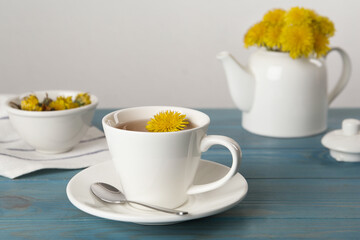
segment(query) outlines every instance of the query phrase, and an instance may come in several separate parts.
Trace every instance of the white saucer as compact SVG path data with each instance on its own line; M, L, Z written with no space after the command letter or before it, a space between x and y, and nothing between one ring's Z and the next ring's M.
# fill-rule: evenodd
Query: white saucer
M204 217L216 214L224 211L234 206L245 198L248 188L248 184L244 177L238 173L228 182L224 186L212 191L200 194L190 195L187 202L178 209L190 212L189 215L181 216L150 210L137 209L128 204L113 204L105 203L97 199L90 191L90 185L95 182L103 182L111 184L120 189L121 187L113 165L111 161L107 161L88 168L75 175L69 182L66 189L68 197L72 204L81 210L89 214L103 218L114 220L147 225L162 225L175 223ZM228 167L217 163L204 160L201 160L196 177L195 183L200 184L210 182L221 178L229 171Z

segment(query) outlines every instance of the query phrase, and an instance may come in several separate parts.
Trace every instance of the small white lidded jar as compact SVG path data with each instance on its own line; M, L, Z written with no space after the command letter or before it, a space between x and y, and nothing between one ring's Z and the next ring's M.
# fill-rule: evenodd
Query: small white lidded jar
M360 162L360 121L356 119L345 119L342 123L342 129L332 131L328 133L323 137L321 141L324 146L330 149L330 155L338 161L347 162Z

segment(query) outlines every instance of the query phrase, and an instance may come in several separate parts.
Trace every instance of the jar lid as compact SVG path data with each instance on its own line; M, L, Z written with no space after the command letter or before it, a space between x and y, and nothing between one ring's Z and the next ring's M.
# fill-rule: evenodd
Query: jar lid
M330 155L339 161L356 162L360 161L360 121L356 119L345 119L342 123L342 129L332 131L328 133L323 137L321 141L324 146L330 149Z

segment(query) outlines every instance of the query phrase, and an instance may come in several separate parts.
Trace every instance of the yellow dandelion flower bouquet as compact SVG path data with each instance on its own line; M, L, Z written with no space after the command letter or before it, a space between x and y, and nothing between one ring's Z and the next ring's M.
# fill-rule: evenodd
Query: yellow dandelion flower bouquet
M336 47L329 48L329 38L334 35L335 29L333 22L326 17L318 15L315 11L298 7L294 7L287 11L280 9L271 10L264 15L262 20L251 27L244 36L245 47L258 46L257 50L250 54L247 66L238 61L227 51L220 52L217 57L223 64L231 96L236 106L243 111L242 122L244 129L257 134L274 137L303 137L317 134L325 130L327 126L327 112L328 106L342 91L350 79L351 69L351 62L349 56L342 48ZM327 76L326 57L330 52L337 52L341 58L343 64L335 64L332 68L341 67L342 74L332 89L328 90Z
M294 7L287 11L280 9L271 10L265 14L262 20L251 27L245 35L244 40L245 47L247 48L254 45L260 47L264 47L269 50L275 51L288 52L292 58L307 57L312 56L320 57L325 56L330 49L329 44L329 38L333 36L335 32L335 28L333 23L329 18L318 15L315 11L298 7Z

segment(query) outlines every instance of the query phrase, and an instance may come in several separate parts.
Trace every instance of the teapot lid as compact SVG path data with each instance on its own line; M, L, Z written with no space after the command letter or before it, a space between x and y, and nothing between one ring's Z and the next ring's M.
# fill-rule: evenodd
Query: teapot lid
M338 161L353 162L360 162L360 121L356 119L345 119L342 123L342 129L332 131L328 133L323 137L321 141L324 146L330 149L330 155Z

